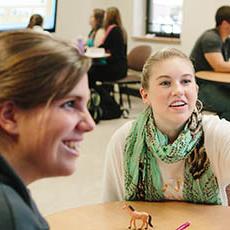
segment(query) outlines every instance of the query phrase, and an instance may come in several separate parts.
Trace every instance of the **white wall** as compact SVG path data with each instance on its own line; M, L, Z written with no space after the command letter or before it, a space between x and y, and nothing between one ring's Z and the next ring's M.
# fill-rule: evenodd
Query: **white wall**
M80 35L87 36L90 29L89 24L89 17L93 8L100 7L105 9L110 6L115 6L119 8L122 16L123 23L129 35L128 48L129 49L138 44L142 44L146 43L152 46L154 51L167 46L172 46L180 49L189 55L195 41L202 32L207 29L215 26L214 16L217 8L222 5L229 5L230 1L228 0L184 0L183 12L184 10L183 18L183 22L181 39L181 43L177 45L169 45L164 43L144 42L140 42L134 41L131 37L133 33L133 9L134 1L146 1L144 0L76 0L59 0L58 5L57 22L56 35L68 39L73 39ZM139 17L143 13L143 9L140 9ZM142 16L139 20L143 20Z

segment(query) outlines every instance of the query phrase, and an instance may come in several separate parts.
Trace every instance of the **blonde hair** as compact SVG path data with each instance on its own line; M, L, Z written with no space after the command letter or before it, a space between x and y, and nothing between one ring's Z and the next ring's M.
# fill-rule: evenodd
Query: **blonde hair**
M180 58L187 61L191 66L194 72L195 72L193 65L191 61L188 56L187 56L182 52L177 49L173 48L166 48L159 51L158 51L149 57L143 67L142 74L141 84L144 89L148 89L149 87L149 82L151 74L154 70L154 66L155 64L171 58Z

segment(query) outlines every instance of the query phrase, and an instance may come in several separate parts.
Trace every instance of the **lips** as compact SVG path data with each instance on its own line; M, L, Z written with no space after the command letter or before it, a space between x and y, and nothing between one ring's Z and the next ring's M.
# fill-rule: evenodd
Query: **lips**
M74 154L77 154L75 153L79 152L80 148L80 144L79 141L63 141L63 143L66 149L70 152Z
M182 107L188 104L184 101L182 100L178 100L173 102L168 106L171 107Z

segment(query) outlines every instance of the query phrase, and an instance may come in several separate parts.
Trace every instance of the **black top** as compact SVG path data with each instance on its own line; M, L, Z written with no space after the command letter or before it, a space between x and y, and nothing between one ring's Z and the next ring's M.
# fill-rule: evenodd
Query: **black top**
M90 69L88 73L90 82L94 82L98 80L101 81L111 81L118 80L124 78L127 74L127 45L125 40L124 39L122 31L118 26L116 26L110 31L105 40L100 46L101 47L111 54L110 57L106 58L106 62L101 64L101 62L93 61L93 64Z
M48 230L49 227L46 221L41 215L38 210L35 204L30 196L29 191L21 180L14 171L4 159L0 154L0 229L3 230Z

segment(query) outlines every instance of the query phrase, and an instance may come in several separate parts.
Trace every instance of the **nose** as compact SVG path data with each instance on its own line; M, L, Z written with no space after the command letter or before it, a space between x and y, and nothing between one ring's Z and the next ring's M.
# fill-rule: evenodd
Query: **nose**
M87 132L92 131L95 127L96 125L88 110L86 109L84 113L82 115L82 119L80 123L79 124L78 129L79 127L82 131Z
M183 86L179 83L175 83L172 88L172 94L175 96L179 96L183 95L184 91Z

